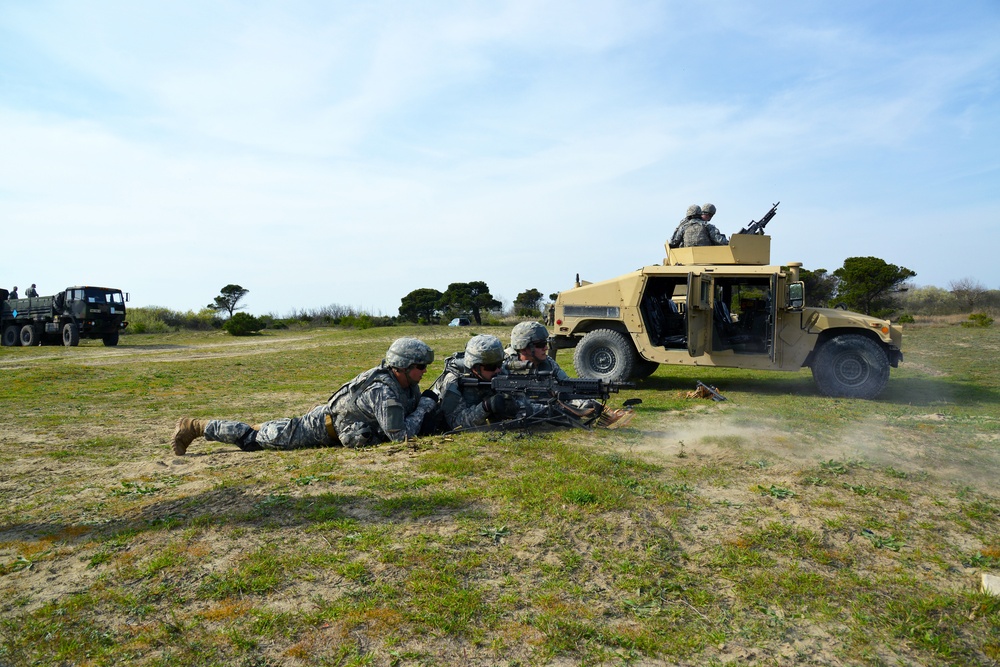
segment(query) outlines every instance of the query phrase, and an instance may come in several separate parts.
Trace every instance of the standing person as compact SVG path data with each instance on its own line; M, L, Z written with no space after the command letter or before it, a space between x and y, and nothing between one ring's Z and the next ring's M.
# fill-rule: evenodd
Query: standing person
M510 373L542 372L550 374L560 380L569 379L569 375L560 367L556 360L547 355L549 331L541 324L532 320L515 325L511 334L511 346L506 352L504 367ZM591 399L575 399L567 402L575 417L598 414L600 425L609 426L617 422L628 414L630 418L618 425L621 426L631 420L632 411L620 409L616 410L608 409L598 401Z
M15 285L12 289L9 294L9 299L15 299L19 298L18 293L18 287Z
M425 415L438 403L436 397L428 392L420 393L419 385L428 365L434 361L434 352L426 343L414 338L400 338L392 343L380 365L362 373L339 388L326 403L318 406L302 417L278 419L252 426L242 422L180 418L173 435L172 446L175 455L183 456L194 439L200 436L210 441L235 444L245 451L268 449L284 450L313 447L345 446L352 447L367 446L389 441L401 441L418 435Z
M26 291L25 296L31 298L37 297L38 295L34 282Z
M728 238L719 231L715 226L703 219L703 208L697 205L692 205L687 210L687 215L678 226L668 244L670 248L702 246L711 245L728 245ZM713 216L715 209L714 205L707 205L712 207L712 212L709 217Z
M495 393L490 387L462 386L461 379L468 378L489 382L497 375L503 373L504 349L499 337L487 334L472 336L463 351L446 358L444 371L433 384L431 390L439 396L440 413L447 428L451 430L485 425L490 422L499 422L516 417L521 406L514 400Z

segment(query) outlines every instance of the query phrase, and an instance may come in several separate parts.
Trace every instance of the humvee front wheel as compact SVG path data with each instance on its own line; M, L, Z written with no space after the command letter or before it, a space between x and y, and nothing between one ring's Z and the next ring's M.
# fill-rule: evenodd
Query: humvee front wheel
M632 379L644 379L650 376L659 368L660 364L656 362L649 361L644 359L638 359L633 372Z
M3 330L2 339L2 346L15 346L19 344L19 331L16 325L9 325Z
M890 364L887 354L879 344L865 336L854 334L844 334L830 339L823 344L816 353L812 366L813 377L820 391L828 396L869 399L875 398L884 388L888 380Z
M79 328L77 324L71 322L63 325L62 332L62 341L65 346L78 346L80 341Z
M574 352L574 366L579 377L587 379L597 379L616 382L629 380L633 375L638 356L631 342L621 333L607 329L599 329L587 333L577 345Z
M102 336L102 341L105 346L117 346L119 342L119 333L118 331Z

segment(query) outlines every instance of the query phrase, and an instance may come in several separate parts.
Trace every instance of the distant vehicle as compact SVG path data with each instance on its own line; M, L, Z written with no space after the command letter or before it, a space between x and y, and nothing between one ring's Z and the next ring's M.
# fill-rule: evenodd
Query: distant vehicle
M454 327L469 326L472 324L469 318L462 317L458 317L450 321L448 326Z
M101 339L106 346L117 346L120 332L127 328L125 304L127 298L120 289L89 286L67 287L63 292L50 296L9 299L7 290L0 289L0 329L3 346L31 346L61 342L66 346L77 346L81 338L88 339Z

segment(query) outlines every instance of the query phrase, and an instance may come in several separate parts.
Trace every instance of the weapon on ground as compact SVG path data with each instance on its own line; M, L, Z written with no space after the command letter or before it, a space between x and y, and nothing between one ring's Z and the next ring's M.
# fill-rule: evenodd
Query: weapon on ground
M688 393L688 398L706 398L711 397L713 401L723 401L727 400L718 390L717 388L706 384L699 380L698 380L694 391Z
M777 206L781 203L779 202L774 204L771 208L760 221L753 221L746 227L737 232L739 234L763 234L766 226L776 213Z

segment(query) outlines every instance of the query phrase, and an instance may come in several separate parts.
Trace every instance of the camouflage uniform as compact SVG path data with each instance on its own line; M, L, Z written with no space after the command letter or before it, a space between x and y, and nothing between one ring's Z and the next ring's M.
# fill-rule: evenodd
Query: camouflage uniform
M682 243L679 247L689 247L713 245L728 245L728 238L723 234L712 224L703 220L697 219L693 219L686 222L682 227Z
M488 422L489 416L483 402L495 394L490 387L464 387L459 383L462 378L475 378L464 362L464 352L460 352L446 358L444 371L436 380L430 389L439 395L439 405L448 429L465 428L484 425Z
M701 206L693 205L687 209L687 215L679 224L668 243L669 248L689 247L715 245L728 245L728 239L715 226L701 218L703 212ZM714 215L714 205L709 204L705 206L711 206Z
M668 242L668 247L673 248L682 247L684 240L684 232L688 223L693 219L700 219L702 211L699 205L693 205L688 207L685 217L680 221L671 238Z
M353 447L372 445L388 441L400 441L419 434L424 418L437 404L436 397L422 396L415 376L410 374L416 367L421 374L434 359L433 350L423 342L412 338L401 338L392 343L382 364L360 374L339 388L326 403L314 408L302 417L272 420L256 426L237 421L180 418L171 443L175 454L184 455L193 439L203 436L206 440L234 444L247 451L266 449L285 450L312 447L346 446ZM397 371L406 375L409 386L403 387L397 376Z
M439 397L440 414L448 429L466 428L484 425L492 421L501 421L512 418L518 406L508 405L509 413L503 414L491 414L488 403L497 395L490 387L462 386L461 382L463 378L481 379L473 373L472 367L481 364L502 364L504 355L502 344L497 337L489 335L478 335L469 340L465 352L456 353L446 359L444 372L436 379L431 388ZM505 372L501 368L499 373Z
M33 284L25 291L25 296L31 298L37 297L38 295L35 284Z
M302 417L277 419L260 424L259 431L242 422L218 420L210 420L205 429L205 440L235 444L248 451L263 449L281 450L342 445L346 447L368 446L390 441L400 441L418 434L425 415L434 405L420 406L420 391L418 386L401 387L386 365L382 364L357 376L334 393L327 403L316 407Z
M511 345L505 351L504 368L509 374L528 373L547 373L562 381L571 378L552 357L547 356L541 361L530 361L520 360L519 351L526 348L532 342L536 340L540 342L548 339L548 330L538 322L522 322L514 327L511 337ZM574 399L567 401L567 404L582 411L603 410L603 405L594 399ZM541 404L532 404L532 411L536 416L549 407Z

